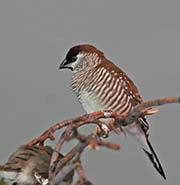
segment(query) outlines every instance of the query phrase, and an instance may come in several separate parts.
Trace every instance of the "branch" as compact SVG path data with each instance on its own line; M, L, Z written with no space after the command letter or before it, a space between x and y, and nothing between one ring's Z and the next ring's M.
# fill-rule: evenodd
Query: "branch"
M84 170L82 164L81 166L81 161L78 161L77 163L76 161L75 168L79 176L79 178L77 182L76 181L76 185L94 185L88 180L87 179L85 176Z
M115 150L119 150L120 149L119 145L108 142L102 141L98 138L96 139L94 134L91 134L88 136L83 135L77 132L75 136L74 134L74 138L77 138L79 141L79 143L69 152L60 160L58 161L57 155L52 155L51 162L51 164L49 174L49 182L53 183L51 184L56 184L62 182L63 179L65 175L74 169L75 169L76 163L79 162L81 154L88 145L93 143L95 147L96 146L102 146L111 149ZM59 148L59 146L57 143L55 150L56 152ZM53 153L57 154L57 152L52 153L55 154ZM61 142L61 140L58 141Z
M111 131L116 131L117 128L121 128L136 122L139 118L156 113L158 110L150 107L159 106L171 103L180 103L180 97L170 97L172 98L155 99L157 100L148 101L136 106L129 114L119 114L115 112L109 111L99 111L89 114L85 114L85 115L58 123L51 127L45 132L40 136L34 139L28 143L28 147L38 143L42 147L46 139L54 140L53 134L56 130L60 130L61 128L66 127L65 131L61 135L56 146L54 151L52 155L49 172L49 184L57 184L61 183L65 176L73 169L75 169L79 175L79 179L77 183L81 184L86 182L91 183L85 177L83 168L80 162L80 158L82 153L87 146L90 146L95 149L100 146L103 146L107 148L117 150L121 147L118 145L108 142L102 141L102 136L108 137ZM75 146L60 160L58 160L58 156L63 144L68 141L73 139L78 139L79 143ZM79 133L77 129L82 126L88 124L94 124L98 125L97 131L87 136ZM112 120L111 124L107 124L100 121L101 118L107 119L111 118Z

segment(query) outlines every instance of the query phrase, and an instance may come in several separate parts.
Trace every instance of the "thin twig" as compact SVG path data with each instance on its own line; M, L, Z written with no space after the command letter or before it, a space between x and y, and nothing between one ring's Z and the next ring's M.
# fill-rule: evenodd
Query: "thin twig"
M82 165L80 160L78 161L77 161L75 165L75 169L77 172L79 176L79 178L77 182L76 181L76 185L94 185L86 178L83 166Z
M79 163L81 154L89 144L92 148L96 148L100 146L103 146L110 149L119 150L120 146L112 143L104 141L100 138L104 136L108 137L110 132L114 130L116 133L116 129L124 127L137 121L139 118L156 113L158 111L150 107L159 106L171 103L180 103L180 97L169 97L171 98L155 99L157 100L148 101L136 106L129 114L117 114L116 112L108 111L100 111L94 112L90 114L85 114L85 115L58 123L51 127L45 132L40 136L29 142L28 145L31 146L38 143L42 146L45 140L49 138L51 140L55 140L53 133L57 130L59 130L64 127L67 127L61 136L56 146L52 156L51 161L49 172L49 183L52 184L56 183L60 183L63 179L71 170L76 168L78 172L80 177L78 181L79 184L86 180L83 169L82 165ZM75 146L58 162L58 153L61 149L63 144L67 141L74 139L74 138L79 140L79 143ZM100 129L99 129L97 133L93 133L87 136L81 134L76 130L80 127L87 124L94 124L98 125ZM112 118L112 123L107 125L98 119L103 118ZM87 183L91 184L88 180Z

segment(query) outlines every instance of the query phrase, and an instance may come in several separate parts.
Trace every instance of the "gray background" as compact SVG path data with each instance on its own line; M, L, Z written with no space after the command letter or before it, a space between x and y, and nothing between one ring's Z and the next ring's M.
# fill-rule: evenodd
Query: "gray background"
M71 46L81 43L90 43L103 50L106 56L122 68L135 82L145 100L168 96L180 96L179 76L180 68L180 1L176 0L121 0L101 1L93 0L87 1L81 0L50 0L0 0L0 7L0 159L2 164L7 159L8 155L20 145L37 136L55 122L70 118L84 113L76 98L69 88L71 73L67 71L58 71L58 66ZM88 176L95 184L132 185L144 184L149 185L180 185L180 153L179 144L180 138L179 133L180 125L179 121L180 105L170 105L161 108L160 113L149 118L151 129L151 140L167 174L166 182L159 176L141 150L131 139L117 136L112 137L113 141L121 144L122 148L119 152L109 151L102 149L98 151L86 151L83 157L83 162Z

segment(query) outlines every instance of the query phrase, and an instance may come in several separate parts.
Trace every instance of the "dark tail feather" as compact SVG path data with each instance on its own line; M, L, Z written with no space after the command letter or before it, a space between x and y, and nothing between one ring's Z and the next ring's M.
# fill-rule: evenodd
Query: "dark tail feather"
M147 151L144 149L143 148L144 151L147 155L150 160L153 164L153 165L155 168L164 179L166 179L166 177L163 169L157 156L149 140L148 139L147 137L147 143L151 152L151 153Z

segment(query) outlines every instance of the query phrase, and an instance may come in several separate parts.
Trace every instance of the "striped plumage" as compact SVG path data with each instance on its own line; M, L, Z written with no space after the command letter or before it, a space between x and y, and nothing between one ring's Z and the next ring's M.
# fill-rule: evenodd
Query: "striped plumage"
M74 92L76 92L81 102L82 101L84 100L82 98L84 94L88 94L91 100L91 98L98 102L98 104L102 106L104 108L102 109L107 109L115 111L121 113L126 113L130 111L133 107L139 103L143 102L142 101L141 97L140 97L136 88L130 79L129 80L125 73L118 68L114 68L114 64L113 64L108 61L105 60L99 64L95 67L96 68L83 70L80 72L74 73L72 80L72 88ZM92 110L88 111L86 112L92 112Z
M61 63L60 68L67 68L71 69L73 73L71 85L73 90L76 94L84 109L89 113L100 110L111 110L120 113L127 113L131 111L136 105L141 104L143 100L139 94L138 90L134 84L123 71L114 64L107 59L105 57L103 53L93 46L89 45L78 45L70 49L66 56L65 60ZM143 118L138 120L138 122L126 127L127 132L135 136L138 141L142 144L143 149L148 156L151 161L158 172L165 178L165 175L160 163L148 139L148 134L147 132L149 127L147 121Z
M4 165L0 166L0 177L2 177L8 184L8 185L12 184L13 185L38 185L41 183L38 183L34 176L36 174L35 173L39 175L43 178L47 179L48 177L49 166L53 149L49 146L44 146L39 152L39 147L37 146L33 146L31 147L24 145L20 147L9 157L9 158L7 162ZM62 183L62 185L69 185L71 184L73 179L74 171L71 171L65 178ZM60 159L64 156L60 154L58 159Z

